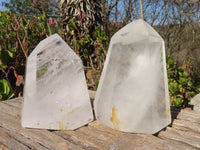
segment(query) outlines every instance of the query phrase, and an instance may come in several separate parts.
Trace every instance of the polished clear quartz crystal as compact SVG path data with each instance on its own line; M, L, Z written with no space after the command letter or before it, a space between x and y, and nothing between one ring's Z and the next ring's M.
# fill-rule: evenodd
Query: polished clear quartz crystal
M22 115L22 126L32 128L54 129L67 130L72 130L80 127L92 121L93 119L93 115L88 92L83 68L82 61L64 41L56 34L55 34L38 43L39 44L30 55L27 60L26 75L24 91L24 99Z
M141 19L139 19L127 25L120 30L112 37L109 48L103 71L101 76L94 103L95 114L97 119L104 124L114 129L126 132L141 133L152 134L157 132L171 123L171 118L169 101L168 86L166 67L164 42L160 35L148 24Z

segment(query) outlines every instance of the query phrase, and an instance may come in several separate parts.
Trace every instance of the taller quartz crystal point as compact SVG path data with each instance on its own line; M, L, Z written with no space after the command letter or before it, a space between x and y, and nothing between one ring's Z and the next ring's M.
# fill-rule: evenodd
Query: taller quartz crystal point
M22 116L22 126L32 128L54 129L67 130L72 130L80 127L92 121L93 119L93 115L88 92L82 63L81 59L76 55L73 51L57 34L55 34L38 43L39 44L29 56L27 62L26 75L24 91L24 100Z
M171 118L169 100L167 74L166 70L165 51L164 42L160 35L148 24L141 19L139 19L127 25L120 30L112 37L104 67L100 80L94 103L95 114L97 119L104 124L114 129L126 132L139 133L153 134L159 131L171 123Z

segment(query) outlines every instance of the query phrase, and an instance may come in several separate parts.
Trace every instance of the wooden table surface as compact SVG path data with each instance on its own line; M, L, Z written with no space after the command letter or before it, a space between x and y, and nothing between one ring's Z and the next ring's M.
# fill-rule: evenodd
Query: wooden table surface
M173 124L164 129L155 135L136 134L125 133L113 130L103 125L97 121L95 121L86 126L80 128L74 131L55 131L36 129L26 129L21 127L21 110L23 98L17 98L0 102L0 150L5 150L9 149L14 150L27 150L31 149L42 150L97 150L187 150L200 149L200 111L196 111L187 109L183 109L171 108L172 112Z

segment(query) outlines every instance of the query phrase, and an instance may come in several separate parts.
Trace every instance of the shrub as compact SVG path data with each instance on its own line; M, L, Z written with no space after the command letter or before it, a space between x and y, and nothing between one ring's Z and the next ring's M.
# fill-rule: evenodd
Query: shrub
M56 31L57 26L51 26L48 24L48 20L46 14L44 13L37 17L35 16L28 18L26 16L22 15L13 14L9 11L0 12L0 44L1 42L0 49L0 100L11 98L11 96L18 96L19 91L21 93L23 88L18 89L19 84L20 86L19 78L16 78L16 76L20 75L21 79L24 77L25 71L26 60L28 56L38 43L45 38L50 34ZM18 83L16 86L16 82Z
M198 92L197 88L196 90L192 83L192 79L183 67L179 67L177 68L176 62L173 60L172 60L168 55L166 59L167 63L167 70L168 78L169 92L172 106L182 107L186 107L189 106L190 99L197 93L199 93Z

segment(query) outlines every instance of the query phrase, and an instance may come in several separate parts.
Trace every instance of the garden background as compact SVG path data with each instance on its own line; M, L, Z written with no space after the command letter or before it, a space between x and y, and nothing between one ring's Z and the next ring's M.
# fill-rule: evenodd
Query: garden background
M200 2L197 0L107 0L101 0L97 1L93 0L85 0L87 1L78 0L0 0L1 9L0 14L0 100L8 99L19 96L23 96L23 90L26 62L28 56L41 40L55 33L59 34L81 58L83 62L87 81L88 88L93 90L97 89L100 76L106 56L110 39L114 33L127 24L141 17L151 25L163 38L165 42L167 57L167 63L169 90L172 105L182 107L186 107L190 105L190 99L195 95L200 92L200 19Z

